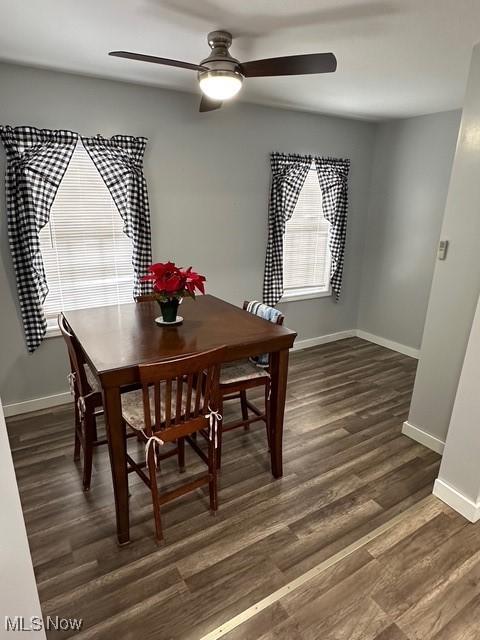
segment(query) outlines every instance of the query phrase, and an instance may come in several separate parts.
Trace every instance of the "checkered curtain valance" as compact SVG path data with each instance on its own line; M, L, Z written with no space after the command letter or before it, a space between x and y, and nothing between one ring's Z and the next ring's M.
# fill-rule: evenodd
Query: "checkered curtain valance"
M342 283L343 262L346 231L348 194L347 193L347 181L350 161L306 155L271 153L271 184L268 219L268 239L265 265L263 298L265 303L272 306L278 303L283 294L283 238L286 222L291 218L309 170L314 160L316 167L323 199L324 215L331 224L329 244L332 255L332 264L330 276L330 282L336 301L339 297Z
M37 348L46 333L47 324L43 310L43 306L48 290L40 248L39 233L48 222L51 207L76 145L78 137L76 133L61 130L55 131L25 126L13 127L0 127L0 138L4 145L7 157L6 180L6 197L9 241L16 278L19 301L25 332L27 348L31 352Z
M143 172L143 158L147 141L146 138L121 135L116 135L108 139L98 135L90 138L82 137L82 142L109 190L124 222L124 231L127 236L132 239L133 249L132 262L135 275L134 289L133 296L149 293L149 283L141 283L141 277L146 274L149 266L152 262L149 205L146 181Z

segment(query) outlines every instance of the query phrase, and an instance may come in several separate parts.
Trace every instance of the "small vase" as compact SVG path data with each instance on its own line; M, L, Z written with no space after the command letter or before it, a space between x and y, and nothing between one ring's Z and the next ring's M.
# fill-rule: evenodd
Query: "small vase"
M162 318L164 322L176 322L178 307L180 302L178 298L172 298L165 302L159 301L160 309L161 307Z

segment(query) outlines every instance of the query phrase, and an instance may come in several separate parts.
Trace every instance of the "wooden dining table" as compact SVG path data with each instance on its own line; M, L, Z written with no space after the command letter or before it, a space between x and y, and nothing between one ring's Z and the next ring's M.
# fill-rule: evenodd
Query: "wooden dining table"
M264 353L270 353L271 397L271 436L270 456L272 475L277 478L282 476L282 446L284 413L288 368L289 350L293 345L297 333L287 328L271 323L211 295L203 295L194 300L186 298L178 309L185 321L179 326L158 326L154 319L160 314L156 301L151 301L70 311L65 311L65 317L83 352L86 360L101 384L104 402L105 419L113 481L118 542L123 545L129 542L129 500L125 426L122 420L121 389L139 386L138 365L199 352L216 347L226 346L226 362L238 360Z

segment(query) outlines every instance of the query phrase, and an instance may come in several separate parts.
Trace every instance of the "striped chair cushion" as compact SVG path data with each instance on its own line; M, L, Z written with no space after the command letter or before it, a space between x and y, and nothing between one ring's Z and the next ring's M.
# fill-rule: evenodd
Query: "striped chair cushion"
M276 324L281 313L280 311L266 304L254 300L247 303L246 311L253 314L274 324ZM261 367L268 367L269 361L269 354L261 354L250 359L255 364Z

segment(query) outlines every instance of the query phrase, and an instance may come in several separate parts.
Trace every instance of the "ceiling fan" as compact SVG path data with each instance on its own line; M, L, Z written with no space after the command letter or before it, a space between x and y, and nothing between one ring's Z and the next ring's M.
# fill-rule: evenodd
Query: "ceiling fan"
M338 64L333 53L306 54L272 58L257 60L241 63L230 55L229 50L232 43L232 36L228 31L218 30L208 33L208 43L211 49L210 55L198 64L124 51L113 51L108 54L117 57L166 65L197 71L200 88L203 94L200 105L200 112L212 111L221 107L224 101L234 97L240 90L245 77L262 77L313 74L334 72Z

